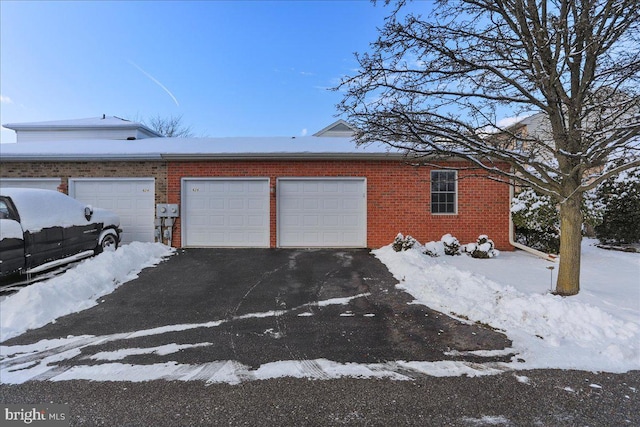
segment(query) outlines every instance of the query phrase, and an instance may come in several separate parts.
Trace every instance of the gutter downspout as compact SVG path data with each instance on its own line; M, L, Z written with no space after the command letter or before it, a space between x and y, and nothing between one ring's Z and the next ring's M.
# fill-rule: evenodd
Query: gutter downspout
M513 221L511 214L509 211L509 243L516 248L532 254L536 256L551 262L557 262L558 257L554 255L545 253L541 251L534 249L519 243L515 241L514 237L515 233ZM514 185L510 183L510 203L514 196Z

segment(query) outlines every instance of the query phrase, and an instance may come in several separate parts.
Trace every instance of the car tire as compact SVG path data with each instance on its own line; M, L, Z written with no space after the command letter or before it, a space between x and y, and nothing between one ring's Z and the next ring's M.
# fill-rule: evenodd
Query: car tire
M108 233L103 236L98 245L96 249L96 253L99 253L107 251L115 251L118 246L118 240L116 235L112 233Z

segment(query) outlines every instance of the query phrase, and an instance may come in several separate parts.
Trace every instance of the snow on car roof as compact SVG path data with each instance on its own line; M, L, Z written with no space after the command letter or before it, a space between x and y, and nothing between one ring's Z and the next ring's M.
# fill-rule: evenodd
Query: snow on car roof
M84 216L84 205L80 202L57 191L40 189L26 188L1 188L0 195L11 198L18 211L23 229L31 232L35 232L44 228L57 226L66 227L77 225L86 225L88 222Z

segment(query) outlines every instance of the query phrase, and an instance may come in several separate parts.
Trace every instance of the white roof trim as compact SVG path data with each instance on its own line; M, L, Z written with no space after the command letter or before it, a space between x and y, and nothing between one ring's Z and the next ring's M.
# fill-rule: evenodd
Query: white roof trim
M3 127L16 131L44 131L48 130L55 131L81 129L92 129L96 130L105 129L131 129L140 130L151 135L158 137L162 137L162 135L140 123L131 121L114 116L104 116L100 117L96 117L80 119L53 121L15 123L4 124Z

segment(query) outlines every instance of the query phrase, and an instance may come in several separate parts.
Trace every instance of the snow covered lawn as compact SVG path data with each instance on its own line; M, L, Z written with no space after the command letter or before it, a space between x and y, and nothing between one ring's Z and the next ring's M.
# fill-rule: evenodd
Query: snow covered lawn
M581 292L578 296L564 298L550 294L553 273L553 284L558 265L537 258L524 252L501 252L500 257L489 259L475 259L465 255L432 258L422 254L419 249L395 253L389 245L373 252L383 262L400 282L399 286L411 294L418 302L437 310L471 322L481 322L503 331L512 341L517 358L508 365L514 369L552 368L618 372L640 369L640 255L599 249L594 246L596 241L585 239L582 247Z
M272 361L254 369L233 360L221 360L191 365L169 362L144 365L118 362L127 356L145 354L169 355L186 348L216 345L210 342L179 344L169 341L161 345L147 348L127 347L126 342L132 338L196 328L216 328L223 324L250 317L274 317L283 315L286 311L274 311L245 314L236 318L215 319L203 324L168 325L147 330L127 331L105 336L72 336L50 339L27 345L0 346L0 372L3 383L20 383L30 380L56 381L78 379L102 381L144 381L158 379L236 383L249 380L288 377L327 379L341 377L411 379L411 372L436 376L467 375L489 375L511 370L550 368L619 372L640 369L640 255L598 249L588 240L583 243L582 288L579 296L564 298L549 294L551 275L557 273L557 266L523 252L503 252L497 257L489 259L474 259L466 255L431 258L414 249L397 253L389 246L373 251L399 281L399 286L414 296L416 302L469 322L481 322L503 331L513 342L513 348L496 353L516 355L510 363L475 363L448 360L434 362L397 360L371 364L341 363L325 359ZM0 338L4 340L53 321L58 317L94 306L101 296L111 292L121 284L136 277L143 268L155 265L172 252L161 244L131 243L114 252L106 253L85 261L58 277L29 286L0 302ZM59 364L81 354L84 348L107 342L118 342L123 347L115 351L98 353L89 357L94 363L70 367ZM346 298L335 298L314 303L318 305L347 304L362 294ZM493 356L495 352L477 351L476 356Z

